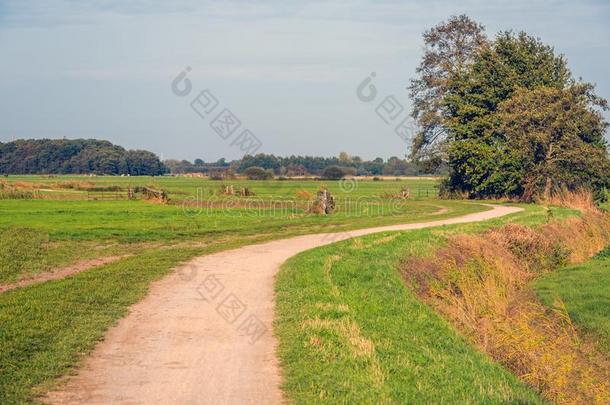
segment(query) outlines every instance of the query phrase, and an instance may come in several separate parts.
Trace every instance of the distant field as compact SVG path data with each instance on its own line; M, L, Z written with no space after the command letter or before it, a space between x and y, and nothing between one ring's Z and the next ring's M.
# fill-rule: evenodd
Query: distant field
M100 186L119 186L126 190L129 186L150 186L169 191L171 199L175 202L181 201L190 196L196 196L199 189L203 191L203 195L207 198L217 193L222 185L246 186L255 193L255 197L266 200L284 198L295 198L297 192L303 190L314 192L323 186L341 197L377 197L387 193L394 193L407 186L411 191L411 199L424 199L436 197L438 193L438 179L429 177L418 178L408 177L385 177L378 181L374 181L370 178L362 179L346 179L342 181L312 180L308 179L298 180L293 179L283 180L250 180L242 179L210 180L206 178L177 177L165 176L158 177L142 176L133 177L109 176L41 176L13 175L0 179L12 183L22 182L48 186L44 192L51 198L58 198L63 195L69 199L87 199L87 191L68 189L60 189L50 190L51 186L69 183L90 183Z
M535 290L542 301L548 306L553 308L562 303L577 327L581 328L594 340L599 342L600 350L607 353L610 351L610 246L586 263L561 269L545 276L534 284Z
M51 177L39 176L11 176L1 180L25 190L42 190L43 199L0 199L0 232L6 232L5 242L0 242L0 251L9 251L16 260L4 263L0 270L0 283L14 281L22 277L81 260L114 255L135 254L144 249L153 249L179 243L188 243L207 246L240 238L262 240L287 235L346 229L446 217L486 209L480 206L462 202L436 200L436 182L431 179L390 181L342 181L323 182L310 180L264 181L231 180L222 182L203 179L175 177L96 177L74 176ZM148 185L169 191L170 203L166 205L140 200L87 200L88 191L76 188L124 188ZM322 216L307 213L307 204L321 186L329 187L338 201L334 215ZM223 186L249 187L256 195L249 197L227 196L221 194ZM429 197L398 199L390 197L406 186L411 192ZM10 233L12 240L20 240L17 252L7 240ZM20 237L15 228L25 235ZM111 197L116 192L106 192Z

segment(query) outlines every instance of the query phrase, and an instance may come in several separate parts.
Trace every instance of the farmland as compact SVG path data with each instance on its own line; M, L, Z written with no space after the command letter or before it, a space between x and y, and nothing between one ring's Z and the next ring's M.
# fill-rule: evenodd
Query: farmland
M445 202L431 198L436 193L435 180L361 181L351 183L308 181L257 181L237 180L222 182L199 179L177 178L74 177L56 178L11 176L6 183L20 185L22 190L43 190L40 199L0 199L0 228L15 233L14 228L21 228L20 232L34 232L37 238L29 238L21 245L22 259L37 262L27 270L3 267L0 273L0 283L19 280L22 271L37 272L83 260L106 256L129 255L139 251L179 244L187 244L211 248L240 240L263 240L296 234L346 230L360 227L417 221L429 218L438 219L486 209L480 206L458 202ZM86 199L87 194L99 194L103 192L86 190L113 189L111 196L128 188L147 185L168 191L170 198L170 204L157 204L140 200L126 200ZM327 217L308 214L306 210L308 201L321 186L328 187L337 199L336 213ZM250 188L256 195L249 197L226 196L217 194L226 184ZM407 200L382 197L406 187L416 196ZM75 190L77 186L88 189Z
M0 343L2 347L0 388L5 403L29 401L57 386L57 381L83 359L116 321L126 316L129 307L146 297L150 284L191 258L270 240L315 233L336 232L343 239L357 228L440 220L487 210L491 207L467 201L438 199L435 178L325 181L296 179L259 181L240 179L217 180L177 177L78 177L12 176L3 180L4 188L25 193L19 197L0 199L0 253L2 260L0 284L13 290L0 293ZM521 204L524 211L484 223L448 226L443 229L369 235L308 251L286 262L275 285L278 307L274 327L280 343L278 355L282 365L284 395L297 402L390 401L421 403L437 398L468 400L477 396L482 402L542 402L539 395L507 370L476 350L404 284L396 268L407 257L424 257L445 244L450 234L477 233L507 222L534 226L579 215L577 210ZM336 199L335 213L321 216L308 211L308 203L322 187L329 189ZM566 304L587 327L604 337L604 315L579 315L581 298L566 296ZM141 198L128 199L128 190L140 187L166 191L170 199L167 203ZM45 281L39 278L72 267L78 269ZM227 187L237 190L249 189L250 195L226 194ZM408 198L400 193L408 189Z
M0 200L0 228L3 235L0 246L3 257L1 283L9 284L73 264L98 258L113 257L114 261L65 278L31 285L0 294L0 319L4 327L0 333L2 380L0 384L5 402L20 402L41 392L91 350L107 328L126 313L127 308L145 295L149 284L166 274L178 264L195 256L252 243L299 234L347 230L370 226L441 219L489 209L484 206L458 201L444 201L433 198L435 180L410 180L358 181L349 189L338 181L324 183L338 198L336 213L328 216L310 215L301 207L289 211L275 210L258 202L254 207L229 205L199 210L199 205L184 206L181 202L196 197L198 187L210 196L221 187L220 182L200 179L166 178L71 177L67 178L11 177L6 183L21 183L23 189L61 190L46 198ZM82 198L86 191L76 191L80 198L73 198L73 191L55 186L63 182L81 183L90 188L147 185L168 190L171 199L169 205L141 200L93 200ZM312 195L323 185L318 181L242 181L231 182L247 185L264 202L294 198L296 193ZM381 197L404 187L420 191L421 197L410 198L393 205L393 198ZM354 212L345 210L347 197L361 199ZM393 208L384 211L378 207Z

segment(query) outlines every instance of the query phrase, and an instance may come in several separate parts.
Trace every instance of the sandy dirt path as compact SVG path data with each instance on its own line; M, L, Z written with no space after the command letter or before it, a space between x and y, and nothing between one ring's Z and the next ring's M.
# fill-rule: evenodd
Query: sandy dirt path
M406 230L486 220L517 212L522 209L513 207L494 206L491 210L444 220L355 230L343 233L307 235L242 247L197 258L152 285L147 297L132 307L129 314L108 331L105 337L77 371L58 391L49 393L45 400L50 403L108 404L274 404L282 402L279 367L274 351L276 344L272 331L274 308L274 277L284 260L302 251L352 237L385 231Z

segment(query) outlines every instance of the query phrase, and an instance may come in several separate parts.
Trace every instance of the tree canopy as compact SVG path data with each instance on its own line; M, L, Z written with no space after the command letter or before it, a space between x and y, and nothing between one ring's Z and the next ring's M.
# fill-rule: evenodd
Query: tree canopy
M417 78L411 80L409 88L413 104L412 116L416 121L420 129L413 140L411 157L418 161L426 157L434 161L442 151L442 145L446 132L443 124L444 98L450 90L452 82L463 74L474 61L477 53L480 49L488 44L484 31L484 26L472 20L467 15L451 16L447 22L443 22L434 27L423 34L424 44L424 53L420 65L416 68Z
M100 174L159 175L168 171L156 155L151 152L142 150L126 150L107 141L92 139L78 139L70 140L33 139L29 140L18 140L6 143L0 143L0 173L9 174Z
M484 40L480 25L463 16L453 18L423 35L426 44L453 44L463 48L461 52L453 51L450 55L468 55L455 70L446 63L436 70L429 68L439 57L439 46L428 49L418 70L420 87L414 93L414 116L419 117L420 133L413 142L414 157L428 156L448 164L451 172L445 185L446 191L465 193L472 197L516 197L528 200L558 187L588 187L602 196L602 190L610 184L607 147L604 137L607 125L599 111L607 107L607 102L593 93L593 85L573 79L563 55L556 55L552 47L525 33L500 32L493 41ZM440 138L432 135L431 128L444 135ZM434 120L424 119L431 114Z

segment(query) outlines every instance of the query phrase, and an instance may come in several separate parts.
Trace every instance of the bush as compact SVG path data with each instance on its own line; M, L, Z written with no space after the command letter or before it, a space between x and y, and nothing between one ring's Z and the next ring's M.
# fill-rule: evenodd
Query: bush
M322 174L322 178L324 179L333 180L338 180L342 178L346 175L345 171L340 167L336 166L330 166L326 168L325 168Z
M214 172L210 172L209 175L209 179L212 180L217 180L215 181L223 180L224 178L224 176L222 172L216 171Z
M273 173L264 169L260 167L253 166L248 168L243 172L246 177L250 180L268 180L273 178Z

